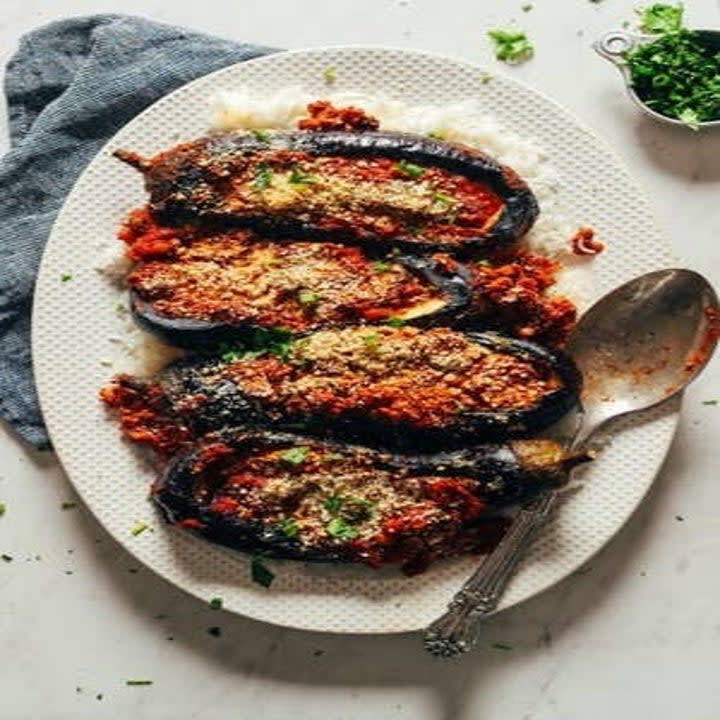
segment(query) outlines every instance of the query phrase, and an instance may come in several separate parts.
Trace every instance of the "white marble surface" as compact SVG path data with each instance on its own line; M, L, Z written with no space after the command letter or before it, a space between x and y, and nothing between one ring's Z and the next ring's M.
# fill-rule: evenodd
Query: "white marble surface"
M62 511L61 503L74 500L72 489L53 457L30 451L0 427L0 500L9 508L0 521L0 552L14 556L12 563L0 563L0 720L79 718L319 718L351 720L355 718L593 720L636 718L715 720L720 706L720 631L718 555L720 548L720 490L717 483L720 406L702 405L703 400L720 399L720 363L716 361L686 395L680 426L669 456L649 497L625 528L585 570L550 591L487 622L478 652L459 661L439 662L423 655L418 636L352 637L302 633L272 627L211 610L141 568L108 537L83 507ZM592 38L632 16L631 3L621 0L536 0L530 13L521 12L522 1L409 0L398 2L303 1L170 3L159 0L4 0L0 6L0 61L6 61L24 30L61 16L106 11L135 13L244 40L285 47L371 42L438 51L497 67L484 40L485 30L516 19L529 31L537 47L536 57L523 67L506 70L553 96L606 138L626 160L651 197L682 263L720 281L720 133L696 134L652 124L637 113L621 93L616 75L588 48ZM720 27L720 2L687 0L689 20L697 26ZM152 679L152 687L126 687L128 678ZM214 626L222 628L220 638L207 633Z

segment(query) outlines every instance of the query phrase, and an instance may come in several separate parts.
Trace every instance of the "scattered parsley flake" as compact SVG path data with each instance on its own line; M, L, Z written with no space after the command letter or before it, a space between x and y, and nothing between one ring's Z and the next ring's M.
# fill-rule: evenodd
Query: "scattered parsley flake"
M252 129L250 132L258 141L264 144L269 145L271 141L272 137L267 131L259 129Z
M129 679L124 682L128 686L148 686L153 685L154 681L150 680L133 679Z
M297 466L305 462L310 449L309 446L295 446L281 453L279 457L284 462Z
M218 597L213 597L209 602L210 609L215 610L220 610L223 606L223 602L222 598Z
M290 184L310 184L318 182L318 178L301 170L296 166L292 166L288 180Z
M439 203L447 206L451 206L457 203L456 199L446 193L439 191L435 191L432 195L433 202Z
M326 529L329 534L341 540L351 540L359 536L359 531L343 519L339 517L335 517L327 524Z
M686 108L677 115L677 119L681 121L692 130L699 130L700 126L700 120L696 111L689 108Z
M662 3L656 3L646 8L642 8L635 10L640 16L639 30L651 34L663 34L677 32L682 28L684 8L681 4L674 6Z
M336 70L332 67L327 67L323 72L323 77L326 83L330 84L334 83L337 79L337 74Z
M5 515L7 508L6 504L4 503L0 503L0 516L1 516Z
M73 275L70 273L62 273L60 277L61 282L65 283L73 279Z
M684 521L684 517L680 515L675 515L675 520L679 522L683 522Z
M377 350L381 339L379 333L370 333L362 337L363 341L367 349L375 351Z
M68 510L73 509L77 507L77 502L67 501L66 502L62 502L61 507L61 509L65 511Z
M506 30L498 29L487 32L488 36L494 43L495 49L495 57L501 61L510 64L518 64L526 61L530 59L534 53L534 49L525 32L518 30Z
M337 513L341 509L343 500L341 496L337 495L330 495L326 500L323 505L324 508L333 514Z
M720 400L714 399L712 400L706 400L702 401L703 406L704 405L711 406L716 406L720 404Z
M385 324L391 327L398 328L403 327L407 325L407 321L401 318L397 317L391 317L386 320L384 324Z
M256 556L252 558L251 565L251 577L254 582L268 589L272 584L275 578L275 574L265 565L260 557Z
M521 6L521 10L524 12L529 12L533 9L534 5L533 4L528 2L529 3L526 3Z
M490 73L484 72L481 75L481 84L486 85L492 82L493 81L493 77Z
M309 290L301 290L298 294L298 299L301 304L306 305L315 305L321 300L321 296L316 293Z
M398 171L410 178L414 180L420 178L425 172L425 168L409 162L403 159L398 162L396 166Z
M0 555L0 560L1 558L4 562L9 563L13 561L13 556L4 553Z
M131 530L131 535L136 537L144 532L149 529L149 525L144 522L140 521L135 524Z
M252 186L257 190L263 190L268 188L272 183L273 175L273 171L267 163L261 163L258 168L255 179Z
M388 262L383 261L373 262L373 269L375 272L382 273L389 272L392 268L392 264Z
M285 518L277 523L277 529L289 538L294 538L298 536L300 529L295 518Z
M497 642L499 643L494 643L492 647L496 649L507 651L509 651L513 649L511 645L510 645L506 643Z
M442 140L446 139L445 138L444 134L440 131L437 130L433 130L428 133L428 137L435 139Z
M122 316L126 315L128 312L128 308L122 302L118 302L115 308L115 310L117 315Z

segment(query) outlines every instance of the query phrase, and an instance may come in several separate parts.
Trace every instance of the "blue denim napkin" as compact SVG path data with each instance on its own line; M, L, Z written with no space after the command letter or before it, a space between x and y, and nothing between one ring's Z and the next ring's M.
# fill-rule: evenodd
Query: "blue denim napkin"
M10 422L22 438L42 450L50 447L34 387L30 355L30 317L34 282L42 252L57 212L81 171L116 131L146 107L175 88L219 68L271 52L269 48L236 43L133 17L114 15L98 15L57 21L23 36L18 50L7 66L5 80L11 143L10 150L0 161L0 415Z

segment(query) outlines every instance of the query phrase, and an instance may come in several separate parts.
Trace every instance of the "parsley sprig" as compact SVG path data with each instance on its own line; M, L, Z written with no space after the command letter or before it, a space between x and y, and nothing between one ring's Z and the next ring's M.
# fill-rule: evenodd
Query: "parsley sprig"
M531 58L534 52L534 47L527 37L526 33L520 30L508 30L496 29L488 32L488 37L493 41L495 49L495 57L501 61L510 64L519 64Z

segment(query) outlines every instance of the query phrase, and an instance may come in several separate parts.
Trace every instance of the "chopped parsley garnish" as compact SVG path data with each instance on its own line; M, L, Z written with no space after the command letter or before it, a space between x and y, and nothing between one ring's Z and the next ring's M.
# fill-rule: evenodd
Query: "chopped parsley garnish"
M295 446L281 453L279 457L282 461L292 465L298 466L304 463L310 450L309 446Z
M329 534L341 540L348 540L356 538L359 534L358 530L340 517L335 517L327 524L326 529Z
M401 159L397 164L397 170L411 179L417 179L425 173L425 169L419 166Z
M128 309L122 302L118 302L115 308L115 310L117 315L122 316L126 315L128 311Z
M294 518L285 518L277 523L277 529L284 534L287 538L294 538L298 536L300 530L298 524Z
M298 299L301 304L306 305L315 305L321 300L321 296L316 293L309 290L301 290L298 294Z
M61 282L67 282L73 279L73 275L70 273L62 273L60 277Z
M319 180L317 177L302 171L296 166L292 166L288 181L292 184L310 184L315 183Z
M71 501L61 502L61 509L65 511L68 510L73 509L77 507L77 503Z
M272 138L270 134L266 131L259 129L252 129L250 132L258 141L264 144L269 145Z
M507 651L509 651L513 649L511 645L505 643L497 642L499 643L494 643L492 647L496 649Z
M0 560L1 558L4 562L9 563L13 561L13 556L3 553L5 554L0 555Z
M144 522L137 522L130 531L133 536L137 536L149 529L149 525Z
M486 85L492 82L493 78L493 77L490 73L484 72L481 76L481 84Z
M331 67L327 67L323 72L323 77L326 83L331 84L335 82L337 78L337 73L335 69Z
M407 325L407 321L401 318L397 317L391 317L386 320L384 324L385 324L391 327L398 328L403 327Z
M294 342L291 331L281 328L273 329L256 329L246 341L232 344L226 343L221 343L216 350L222 360L229 363L235 362L246 359L253 359L269 355L274 355L285 361L289 359Z
M263 190L268 188L272 184L273 172L269 165L262 163L258 168L255 179L253 183L253 187L258 190Z
M630 73L631 83L638 96L651 109L663 115L679 120L692 130L697 130L702 122L720 119L720 52L703 44L698 33L682 27L683 7L679 6L655 4L641 11L641 29L649 33L658 34L658 40L643 44L624 56Z
M445 137L442 132L441 132L437 130L434 130L428 133L428 137L435 139L442 140L446 139L445 138Z
M150 680L132 679L128 679L125 684L128 686L148 686L153 685L154 681Z
M497 29L488 32L488 37L494 42L495 50L495 56L498 60L511 64L519 64L531 58L534 52L533 46L530 42L525 32L518 30L505 30Z
M443 192L439 191L435 191L432 195L433 202L439 203L447 206L451 206L457 203L456 199L449 195Z
M714 399L712 400L706 400L702 401L702 404L705 405L712 406L716 406L720 404L720 400Z
M209 602L210 609L215 610L220 610L223 606L223 602L222 598L218 597L213 597Z
M263 563L262 559L256 556L252 558L251 565L251 577L254 582L266 588L270 587L276 575Z
M383 261L380 261L373 263L373 269L375 272L382 273L389 272L392 268L392 264L388 262Z
M677 32L682 28L684 8L679 4L675 6L661 3L656 3L646 8L641 8L635 11L640 15L640 20L639 29L644 32L651 34L663 34Z
M369 333L362 338L365 345L368 350L375 351L378 349L380 341L380 335L377 333Z
M7 507L5 503L0 503L0 516L2 516L6 513Z
M323 505L325 509L334 514L338 513L342 505L342 497L338 495L330 495L326 500Z
M521 6L521 10L524 12L528 12L532 10L534 6L533 5L532 3L526 3Z

